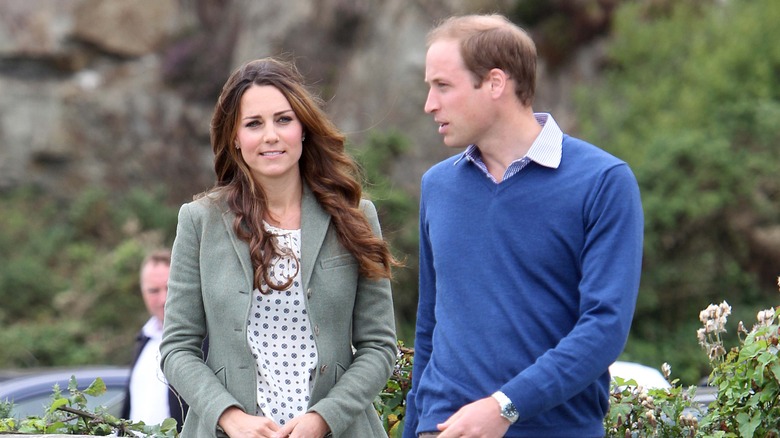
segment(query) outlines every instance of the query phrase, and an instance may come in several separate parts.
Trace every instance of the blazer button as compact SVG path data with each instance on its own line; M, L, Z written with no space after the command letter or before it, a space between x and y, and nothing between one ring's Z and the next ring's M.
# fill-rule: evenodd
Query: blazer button
M320 373L322 374L326 374L325 373L328 367L327 365L322 365L320 369Z
M314 332L315 336L319 336L319 327L320 326L316 325L314 327Z
M310 299L312 295L312 290L313 289L309 288L307 290L307 298L309 298Z

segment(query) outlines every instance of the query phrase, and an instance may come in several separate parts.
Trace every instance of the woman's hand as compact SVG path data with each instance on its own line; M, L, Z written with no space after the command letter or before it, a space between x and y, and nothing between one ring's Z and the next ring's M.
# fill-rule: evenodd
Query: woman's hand
M264 417L250 415L236 407L230 407L223 412L218 421L219 426L223 429L228 436L232 438L271 438L279 430L279 426L271 419Z
M315 412L310 412L295 418L279 429L273 436L273 438L323 438L329 432L330 428L321 416Z

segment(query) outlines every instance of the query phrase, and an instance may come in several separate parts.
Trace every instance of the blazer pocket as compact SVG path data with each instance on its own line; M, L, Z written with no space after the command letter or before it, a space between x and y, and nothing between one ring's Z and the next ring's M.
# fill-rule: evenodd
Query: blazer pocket
M345 368L341 363L336 363L334 384L338 382L343 375L347 370L346 366Z
M320 266L324 269L330 269L335 268L341 266L352 265L357 264L357 261L352 254L347 253L332 257L327 258L320 261Z
M226 368L223 366L214 371L214 374L219 380L226 389L228 387L227 386Z

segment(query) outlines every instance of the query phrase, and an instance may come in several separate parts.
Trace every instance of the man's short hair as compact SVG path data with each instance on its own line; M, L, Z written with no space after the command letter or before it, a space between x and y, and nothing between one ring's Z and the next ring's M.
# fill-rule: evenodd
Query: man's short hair
M534 42L525 31L502 15L493 14L489 15L470 15L449 17L428 33L427 42L428 47L438 40L451 39L460 42L460 50L465 66L473 75L475 88L479 88L491 69L497 68L505 72L515 83L515 93L520 102L526 106L531 106L535 95L537 54Z

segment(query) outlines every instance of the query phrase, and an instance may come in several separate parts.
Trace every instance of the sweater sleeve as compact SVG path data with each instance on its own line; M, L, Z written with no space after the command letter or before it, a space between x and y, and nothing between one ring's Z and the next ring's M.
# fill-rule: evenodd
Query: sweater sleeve
M637 181L626 164L606 169L586 200L584 216L585 238L580 255L579 308L578 318L573 328L557 345L538 358L535 363L522 371L500 388L517 406L521 421L530 418L571 398L600 378L605 378L608 367L623 350L633 316L640 281L643 239L643 214Z
M419 293L414 348L414 356L412 378L412 387L407 396L404 423L404 438L416 438L419 419L415 398L418 385L424 370L427 365L431 355L433 330L436 320L434 311L436 288L432 254L428 237L425 213L425 194L423 193L420 204L419 233L419 280L418 295Z

